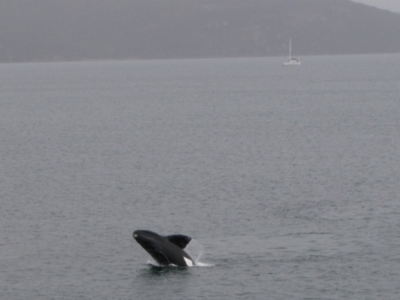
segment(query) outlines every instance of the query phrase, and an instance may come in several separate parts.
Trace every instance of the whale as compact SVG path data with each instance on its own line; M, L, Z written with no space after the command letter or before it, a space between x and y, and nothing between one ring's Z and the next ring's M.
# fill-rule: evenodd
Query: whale
M163 236L151 231L145 230L137 230L133 232L133 237L154 259L160 266L169 266L173 265L183 267L190 267L194 265L194 261L184 250L187 245L191 240L192 238L188 236L176 234L175 235Z

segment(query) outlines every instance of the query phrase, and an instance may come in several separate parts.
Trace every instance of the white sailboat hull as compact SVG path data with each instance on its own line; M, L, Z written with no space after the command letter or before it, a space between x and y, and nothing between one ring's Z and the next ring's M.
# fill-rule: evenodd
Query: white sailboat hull
M296 59L292 59L287 61L286 61L282 64L285 66L297 65L301 65L301 61L300 61Z
M286 66L290 66L301 65L301 61L297 59L292 57L291 52L291 39L289 42L289 56L287 61L283 62L283 65Z

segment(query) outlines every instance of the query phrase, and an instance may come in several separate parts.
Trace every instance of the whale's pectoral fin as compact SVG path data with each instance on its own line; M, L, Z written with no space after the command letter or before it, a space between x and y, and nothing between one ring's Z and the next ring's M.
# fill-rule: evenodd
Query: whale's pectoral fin
M170 265L171 263L170 261L165 254L160 251L157 251L152 253L153 258L161 265Z
M184 249L191 240L191 237L183 235L169 235L171 236L167 236L168 240L172 243L176 245L182 249Z

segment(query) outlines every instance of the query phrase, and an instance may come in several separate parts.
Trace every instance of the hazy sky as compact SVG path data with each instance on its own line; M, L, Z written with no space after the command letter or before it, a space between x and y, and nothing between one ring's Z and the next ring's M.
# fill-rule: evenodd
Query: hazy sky
M369 5L381 8L390 10L395 12L399 12L400 14L400 0L352 0L355 2L363 3Z

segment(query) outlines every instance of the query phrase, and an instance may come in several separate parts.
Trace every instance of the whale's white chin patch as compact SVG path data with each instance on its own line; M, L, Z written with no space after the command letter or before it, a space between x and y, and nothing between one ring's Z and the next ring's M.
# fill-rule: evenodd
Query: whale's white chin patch
M193 265L193 264L192 260L185 257L183 257L185 261L187 266L192 267Z

